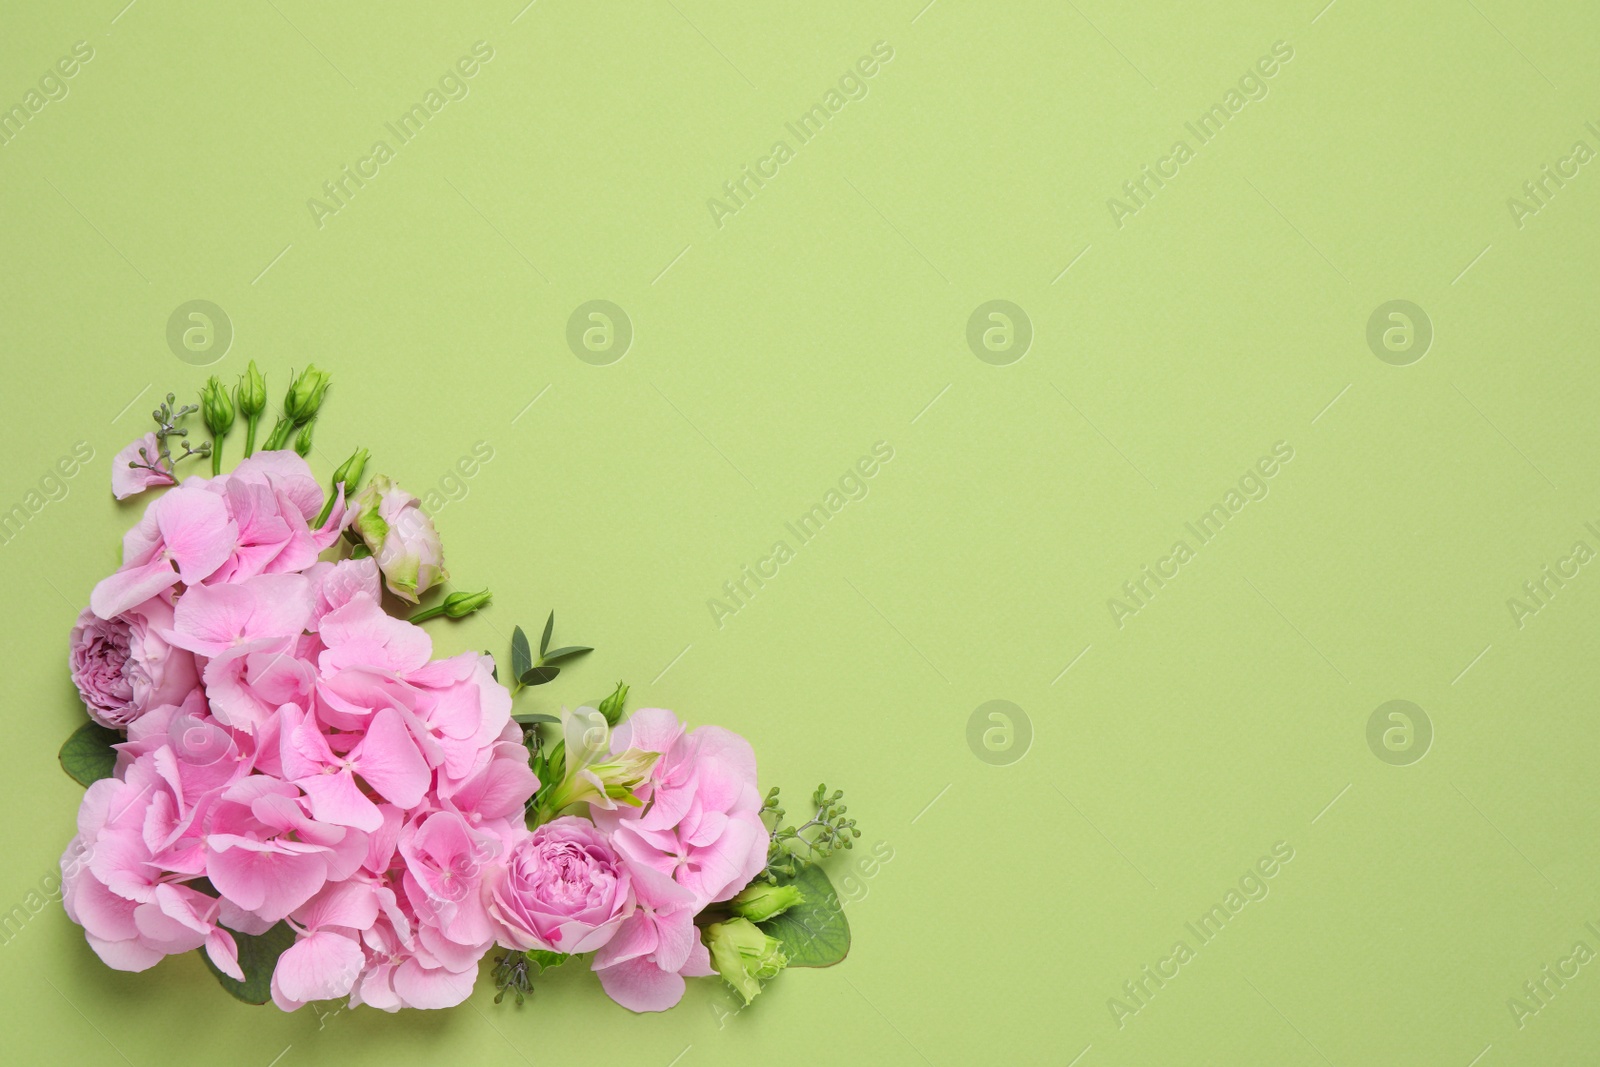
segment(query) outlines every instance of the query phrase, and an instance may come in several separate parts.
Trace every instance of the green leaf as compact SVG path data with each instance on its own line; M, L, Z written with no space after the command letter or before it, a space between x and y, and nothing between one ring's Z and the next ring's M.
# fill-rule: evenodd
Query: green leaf
M520 713L512 715L513 721L523 725L542 723L560 723L559 717L543 713Z
M514 678L521 678L533 665L532 658L527 637L519 625L514 630L512 638L511 649L512 674Z
M527 959L538 967L541 972L560 965L570 959L569 955L550 951L534 949L525 953Z
M583 646L566 646L541 655L541 664L553 663L565 659L593 651L593 647Z
M541 638L540 647L541 658L543 657L551 639L554 621L554 612L552 611L549 616Z
M850 947L850 929L837 895L825 872L817 865L802 867L793 877L779 875L778 885L797 885L805 898L803 902L759 925L764 932L781 941L790 967L827 967L838 963L846 957Z
M65 741L59 752L59 760L66 773L86 787L98 780L112 776L117 753L111 746L125 740L121 734L91 721L83 724Z
M532 686L545 684L553 680L561 672L558 667L541 665L529 668L518 677L523 686Z
M224 989L239 1000L256 1005L266 1004L271 998L270 984L272 975L280 955L295 943L296 933L286 922L281 921L260 936L253 936L231 931L238 946L238 961L246 979L242 984L219 971L204 949L197 950L208 969L212 972Z

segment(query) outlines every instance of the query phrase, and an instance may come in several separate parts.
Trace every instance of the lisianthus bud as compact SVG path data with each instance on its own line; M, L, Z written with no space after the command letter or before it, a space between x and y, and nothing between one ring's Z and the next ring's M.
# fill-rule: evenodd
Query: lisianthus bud
M748 886L729 902L731 910L735 916L755 922L763 922L791 908L804 902L804 897L798 888L792 885L774 885L758 882Z
M609 726L614 727L620 722L623 713L625 700L629 689L627 685L619 681L613 693L602 701L597 709L604 718Z
M234 398L238 413L243 416L246 422L244 453L247 458L251 456L255 449L257 427L267 402L265 380L252 359L235 387Z
M221 473L221 454L223 440L232 427L235 417L235 409L227 391L216 376L211 376L201 389L201 410L202 418L212 438L210 453L212 461L212 472L214 476Z
M359 448L334 472L332 480L335 487L341 483L345 484L347 495L358 485L362 476L369 454L367 448Z
M385 476L379 475L356 498L354 527L374 556L391 592L407 602L417 603L421 594L447 577L442 560L442 545L432 521L421 508L418 499L401 489Z
M331 380L330 375L310 365L293 382L284 399L284 415L298 425L307 421L316 415Z
M248 363L246 371L240 378L235 390L234 396L239 413L251 418L259 417L267 403L265 380L253 360Z
M709 951L713 967L742 997L747 1005L761 992L761 981L773 978L788 962L779 941L769 936L747 919L737 918L725 922L713 924L706 929L704 939Z
M364 448L358 448L333 474L332 485L315 525L316 528L321 528L328 521L337 498L340 485L344 486L345 498L347 502L351 501L355 487L359 484L368 456L368 451Z
M425 621L442 615L457 619L462 618L488 604L492 598L492 593L486 589L479 592L458 592L450 594L440 602L411 616L409 621L415 623Z
M208 430L214 437L222 437L228 433L235 421L235 407L226 390L216 376L211 376L201 390L203 420Z
M453 593L446 598L442 606L446 615L452 618L461 618L488 604L492 598L492 593L486 589L477 593L465 592Z
M313 431L315 424L314 420L306 423L297 436L293 446L296 453L303 457L308 457L311 451Z

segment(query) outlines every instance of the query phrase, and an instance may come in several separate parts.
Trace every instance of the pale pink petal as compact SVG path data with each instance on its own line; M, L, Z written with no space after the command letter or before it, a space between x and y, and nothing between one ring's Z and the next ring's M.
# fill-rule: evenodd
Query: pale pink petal
M348 769L332 773L319 773L294 780L304 790L309 798L312 814L317 820L334 825L351 827L368 832L378 831L384 822L376 803L364 795L355 783L353 774Z
M350 755L363 779L393 804L409 809L419 803L431 782L431 775L428 767L397 712L386 708L375 715L363 740Z
M315 605L310 580L299 574L259 575L239 583L192 587L178 600L170 639L173 645L213 657L247 641L299 636L311 620Z
M421 1009L441 1009L455 1006L465 1001L470 995L477 976L476 969L454 972L441 968L425 968L417 959L409 959L398 966L393 975L393 989L408 1006Z
M134 939L118 941L106 941L86 932L86 940L105 964L114 969L132 972L138 972L146 970L162 960L165 954Z
M206 936L205 950L211 961L220 971L236 981L244 982L244 975L238 961L237 943L231 933L219 927Z
M218 840L226 835L211 835L206 867L212 882L219 892L242 908L274 922L285 917L312 897L326 882L327 864L321 855L268 851L239 842Z
M197 584L219 568L229 557L237 543L237 528L229 517L223 499L203 488L184 486L168 493L151 505L168 555L176 562L181 577L187 586Z
M655 961L661 968L677 972L681 970L687 961L694 946L701 943L691 910L686 908L667 916L657 915L657 926L659 942L655 952Z
M152 486L163 486L175 484L175 480L162 469L130 468L131 463L151 464L157 463L160 452L160 443L153 431L131 442L116 454L112 463L111 485L115 498L120 500L139 493Z
M169 560L159 557L152 561L116 572L98 582L91 594L90 608L98 617L109 620L133 608L175 585L180 578Z
M611 940L597 950L594 960L594 969L598 970L653 953L659 942L657 923L651 915L643 911L635 911L618 928Z
M295 920L310 929L331 926L345 927L353 930L364 931L373 925L379 915L379 890L372 882L352 880L330 884L294 916Z
M271 985L275 1002L284 1007L283 1001L302 1003L310 1001L330 999L348 994L363 969L365 958L359 944L350 937L331 931L318 931L300 938L280 956L274 970Z
M665 971L646 959L637 958L595 971L605 992L617 1003L635 1012L660 1012L674 1007L682 999L686 986L685 979L675 972Z

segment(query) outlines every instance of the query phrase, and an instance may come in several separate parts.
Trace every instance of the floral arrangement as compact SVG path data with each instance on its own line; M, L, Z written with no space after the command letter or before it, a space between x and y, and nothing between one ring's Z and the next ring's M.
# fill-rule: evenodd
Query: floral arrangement
M330 378L313 367L293 377L278 420L257 452L256 432L267 405L266 383L253 362L231 393L213 376L196 405L177 406L171 393L154 413L156 427L116 455L111 484L118 499L161 489L123 540L122 566L96 585L70 636L70 673L90 718L62 746L61 765L87 787L62 865L64 908L107 966L141 972L174 953L198 951L222 985L241 1000L290 1010L335 997L385 1010L453 1007L472 993L484 956L498 945L493 981L520 1005L542 970L585 956L606 994L631 1011L662 1011L680 1002L688 978L719 974L748 1002L785 966L830 966L848 951L849 927L819 861L859 836L838 792L817 788L807 822L785 827L777 789L760 794L754 750L738 734L651 707L625 715L626 684L591 708L519 711L517 701L593 649L551 646L552 612L535 654L520 626L511 637L508 686L489 652L436 658L426 621L461 618L489 604L490 592L448 592L440 536L417 499L383 476L360 486L369 454L360 449L333 473L326 493L307 460ZM241 414L246 425L242 461L223 474L223 442ZM192 446L185 422L198 412L211 440ZM179 476L180 463L209 457L212 475Z

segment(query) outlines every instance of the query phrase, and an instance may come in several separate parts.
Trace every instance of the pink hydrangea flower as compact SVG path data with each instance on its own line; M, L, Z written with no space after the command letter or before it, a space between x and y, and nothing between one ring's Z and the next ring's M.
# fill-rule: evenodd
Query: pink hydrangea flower
M662 753L641 796L646 802L642 808L594 809L595 822L612 834L617 850L634 863L663 873L693 893L701 906L733 897L764 867L770 835L759 817L761 806L754 752L746 739L718 726L702 726L691 732L670 710L648 708L638 710L613 733L610 745L613 755L634 748Z
M650 867L634 867L631 875L638 906L596 954L591 965L606 993L619 1004L635 1012L661 1012L675 1006L684 995L687 977L702 977L714 974L708 951L699 936L693 918L702 909L694 893Z

